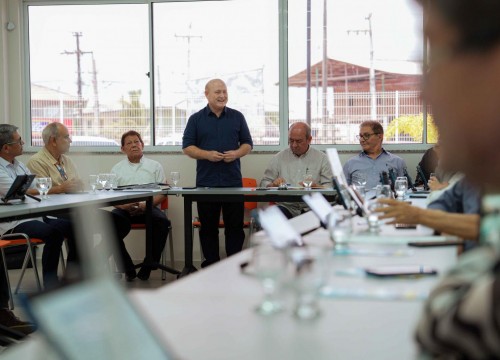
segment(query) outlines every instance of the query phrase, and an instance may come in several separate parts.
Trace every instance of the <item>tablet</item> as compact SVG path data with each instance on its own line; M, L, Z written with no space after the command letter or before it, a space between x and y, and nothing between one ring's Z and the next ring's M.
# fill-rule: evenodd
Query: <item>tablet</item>
M0 198L5 204L10 200L18 199L21 200L25 200L26 192L30 187L32 183L36 176L31 174L29 175L17 175L14 181L4 197Z

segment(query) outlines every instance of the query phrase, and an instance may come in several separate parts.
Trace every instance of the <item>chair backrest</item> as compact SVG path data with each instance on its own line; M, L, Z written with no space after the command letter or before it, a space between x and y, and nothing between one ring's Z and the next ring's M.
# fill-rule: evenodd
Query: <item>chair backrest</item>
M160 209L163 210L168 210L169 203L168 202L168 196L165 196L163 200L160 205Z
M243 187L250 187L254 188L257 187L257 180L254 178L242 178L242 183ZM252 210L257 208L257 202L245 202L244 205L245 209Z

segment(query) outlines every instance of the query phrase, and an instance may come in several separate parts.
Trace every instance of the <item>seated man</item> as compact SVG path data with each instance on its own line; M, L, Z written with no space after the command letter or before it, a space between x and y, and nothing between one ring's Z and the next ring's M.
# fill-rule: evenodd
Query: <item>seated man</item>
M113 167L111 172L117 175L118 186L137 184L158 183L164 183L166 179L162 165L156 161L147 158L143 156L143 152L144 144L140 134L135 131L128 131L122 135L121 142L121 150L127 157L127 159L122 160ZM114 223L117 228L118 244L122 259L127 281L132 281L136 276L143 280L148 280L152 269L148 266L142 266L138 274L136 274L135 267L130 256L127 251L123 239L130 230L132 223L145 223L145 202L135 202L118 206L112 212L114 219ZM152 218L153 228L153 256L152 261L156 263L160 261L161 255L167 239L170 223L165 214L160 210L159 205L164 199L164 195L159 195L154 197Z
M291 125L289 129L289 148L283 150L274 156L265 171L264 176L260 183L261 187L277 187L283 184L289 183L293 186L302 185L303 177L306 171L312 175L314 180L312 186L318 186L331 187L333 177L331 167L326 154L309 146L312 139L310 126L303 122L298 122ZM307 207L305 203L301 202L289 203L277 203L281 211L289 218L302 214Z
M57 219L48 224L38 220L26 219L27 220L14 221L0 224L0 230L2 234L7 233L25 233L30 237L42 239L45 243L42 256L43 276L43 280L45 288L49 288L58 284L57 272L61 247L64 240L64 235L62 230L66 224L61 224L61 221ZM0 193L2 196L6 194L17 175L21 175L30 174L29 169L15 158L23 154L23 143L17 127L9 124L0 124ZM36 189L29 189L27 193L33 195L39 194Z
M31 172L39 177L47 177L52 179L52 187L49 192L52 194L79 192L83 189L83 184L79 176L76 166L69 157L65 155L69 150L72 143L68 130L64 124L54 122L47 125L42 132L42 138L45 146L28 160L27 165ZM74 233L69 213L57 215L57 219L60 226L65 225L61 229L67 241L68 250L67 260L69 265L77 260L77 252ZM54 221L53 217L44 216L43 221L49 224Z
M383 149L382 145L384 134L383 126L377 121L369 121L360 123L360 132L358 136L362 150L360 154L350 159L345 163L343 168L346 179L350 186L360 174L366 178L366 182L365 189L368 191L374 188L381 183L381 175L383 171L389 172L390 168L394 170L396 176L404 176L404 172L406 165L403 159Z

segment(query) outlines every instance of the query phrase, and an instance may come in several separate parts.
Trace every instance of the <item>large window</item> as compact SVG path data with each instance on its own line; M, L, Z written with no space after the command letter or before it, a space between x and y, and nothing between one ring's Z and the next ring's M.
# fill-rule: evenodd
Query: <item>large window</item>
M285 0L131 1L121 4L90 0L52 3L30 0L25 2L25 12L28 26L30 113L32 145L41 145L41 129L51 121L65 122L76 140L74 144L116 145L124 131L131 129L139 130L148 146L180 146L184 128L190 115L206 105L204 87L209 78L222 78L228 86L230 107L238 109L245 115L256 145L286 145L287 135L284 131L292 121L305 121L311 123L315 144L354 144L360 121L375 118L383 123L389 143L421 143L424 138L423 104L419 98L423 42L421 9L411 0Z
M422 105L420 97L422 46L422 12L415 0L288 0L289 23L288 32L289 43L288 54L289 117L291 121L310 121L316 144L345 144L358 143L355 136L359 131L359 124L365 120L379 120L386 130L386 142L403 143L422 141L423 127Z

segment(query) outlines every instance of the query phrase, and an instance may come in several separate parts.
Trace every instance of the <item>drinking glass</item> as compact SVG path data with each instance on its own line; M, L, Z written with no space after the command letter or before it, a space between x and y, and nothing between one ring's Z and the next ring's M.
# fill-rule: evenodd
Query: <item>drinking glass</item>
M175 189L177 188L177 184L180 180L180 172L176 171L172 171L170 174L171 179L173 186L172 188Z
M48 187L47 180L49 178L37 178L36 181L36 187L39 192L42 199L46 199L46 191L48 191Z
M270 315L279 312L283 310L283 305L276 297L276 291L284 274L286 265L286 256L283 250L275 248L271 243L266 242L258 245L253 248L252 262L257 278L260 280L264 290L264 297L261 303L255 309L259 314L266 315Z
M44 198L47 199L49 198L48 193L52 187L52 179L49 177L48 176L46 183L47 181L47 190L45 192Z
M346 248L352 234L353 230L352 213L348 210L343 209L341 210L332 208L332 210L328 218L328 230L330 238L333 243L336 250L340 250Z
M99 173L97 179L98 182L101 186L101 190L105 190L107 185L108 179L108 174L103 173Z
M408 182L407 178L405 176L401 177L397 177L396 181L395 182L395 189L397 197L397 199L403 201L407 190L408 188Z
M98 181L98 176L96 175L89 175L89 180L88 178L90 189L92 194L96 194L96 188Z
M378 233L380 229L380 224L379 220L378 213L374 212L373 210L377 208L382 207L382 204L377 203L377 199L373 199L368 201L366 206L369 212L367 215L367 220L369 228L370 233Z
M367 180L367 175L366 173L357 171L357 172L353 173L352 178L352 183L358 192L360 193L363 198L365 197Z
M303 184L306 190L311 190L312 185L314 181L313 175L308 171L306 171L305 175L304 173Z
M293 311L293 315L297 318L303 320L310 320L318 317L321 313L318 302L318 296L321 288L326 284L329 270L329 250L325 247L308 245L308 246L288 248L288 252L289 266L292 270L288 272L292 275L291 284L295 297L295 303Z
M117 181L118 179L116 174L112 173L111 173L109 174L108 175L108 179L107 186L112 192L117 186Z

